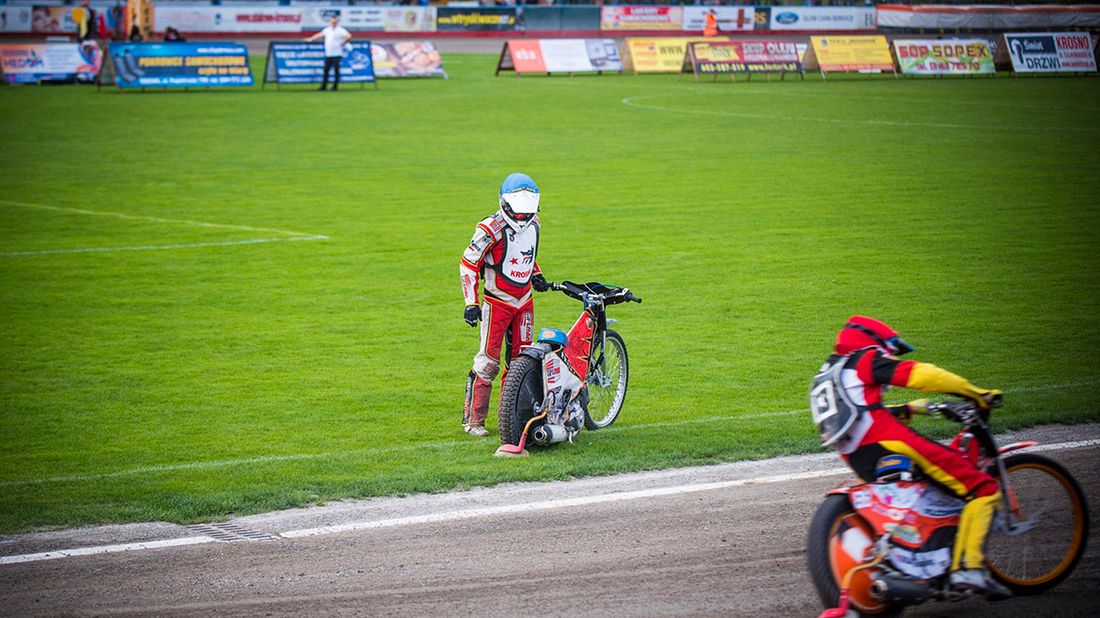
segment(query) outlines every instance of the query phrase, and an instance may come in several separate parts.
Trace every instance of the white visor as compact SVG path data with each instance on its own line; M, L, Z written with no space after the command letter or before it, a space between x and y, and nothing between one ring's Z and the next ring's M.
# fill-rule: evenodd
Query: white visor
M531 191L523 190L501 195L501 199L507 202L512 211L518 214L534 214L538 212L539 198L539 193Z

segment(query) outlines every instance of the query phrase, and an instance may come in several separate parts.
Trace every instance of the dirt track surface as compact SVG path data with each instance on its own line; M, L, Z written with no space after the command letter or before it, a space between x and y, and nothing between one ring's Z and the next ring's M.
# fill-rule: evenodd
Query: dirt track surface
M0 615L108 614L233 615L501 616L506 615L659 616L816 616L821 609L805 569L804 543L810 518L825 492L846 476L831 474L839 462L833 454L565 482L518 484L451 494L343 503L232 520L239 526L274 534L344 523L391 522L382 527L258 542L224 542L0 565ZM906 611L911 616L1097 616L1100 610L1100 542L1096 538L1072 577L1047 595L990 605L977 600L956 604L931 604ZM194 536L195 530L167 524L145 524L0 538L0 556L99 544ZM1068 466L1088 494L1093 532L1100 513L1100 447L1090 446L1044 453ZM567 498L590 497L590 504L554 506L530 512L488 514L476 519L447 519L446 514ZM1050 427L1025 432L1047 443L1100 438L1100 426ZM823 476L783 482L753 482L749 479L818 472ZM605 501L605 496L666 489L669 495ZM405 524L406 517L438 514L443 521ZM726 483L725 487L706 489L708 483Z

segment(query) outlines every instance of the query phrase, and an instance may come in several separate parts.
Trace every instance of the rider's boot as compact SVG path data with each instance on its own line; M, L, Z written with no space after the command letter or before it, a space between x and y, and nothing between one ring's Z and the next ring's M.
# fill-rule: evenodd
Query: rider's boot
M464 404L463 419L464 430L469 434L480 437L488 436L489 432L485 429L484 425L488 412L489 401L491 393L491 383L478 376L475 372L471 371L468 377L466 389L466 395Z
M949 582L952 588L962 591L972 591L982 594L989 600L994 601L1007 599L1013 596L1011 591L993 578L987 569L981 568L974 569L962 569L952 572L949 577Z

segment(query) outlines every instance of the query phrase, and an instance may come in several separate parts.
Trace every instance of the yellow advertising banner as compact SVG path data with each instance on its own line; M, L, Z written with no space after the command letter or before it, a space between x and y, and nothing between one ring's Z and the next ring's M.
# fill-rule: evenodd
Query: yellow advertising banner
M687 43L697 41L727 41L728 37L682 37L666 38L647 37L643 38L629 38L625 39L626 47L626 68L636 73L680 73Z
M816 69L822 72L875 71L895 71L894 62L886 38L880 35L867 36L811 36L811 43L804 60L804 67L807 71Z

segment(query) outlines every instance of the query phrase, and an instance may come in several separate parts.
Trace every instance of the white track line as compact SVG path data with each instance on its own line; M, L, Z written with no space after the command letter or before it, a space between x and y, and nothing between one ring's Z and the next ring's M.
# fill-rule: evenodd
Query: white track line
M424 515L350 523L285 531L277 536L291 539L375 529L400 527L430 523L439 523L514 514L679 495L739 487L771 484L850 474L851 470L845 466L822 470L716 482L691 484L580 497L433 513ZM40 561L70 557L213 543L217 540L207 535L169 540L91 547L0 557L0 565ZM1035 446L1024 451L1035 452L1100 446L1100 439L1095 439ZM667 471L655 471L656 476ZM812 455L804 458L820 458Z
M102 211L29 203L0 199L0 203L12 206L81 215L107 217L135 221L143 221L164 224L279 234L283 237L214 242L181 243L177 244L53 249L0 252L0 256L7 257L59 254L104 253L122 251L137 251L215 247L309 240L326 240L329 236L295 231L242 225L217 223L193 220L156 217L137 215L112 211Z
M57 254L100 253L127 251L140 251L216 247L281 242L329 239L326 235L306 235L304 236L295 236L215 242L205 242L159 245L151 245L83 248L61 249L50 249L23 251L0 252L0 256L8 257L17 256L27 256Z
M0 557L0 564L13 564L56 559L69 557L134 551L201 544L216 542L213 538L205 535L201 536L155 541L91 547L18 555Z
M1039 127L1031 125L1007 126L977 125L946 123L930 123L866 119L845 119L814 116L794 116L726 111L668 107L638 103L639 100L667 97L667 94L626 97L621 100L622 104L640 109L669 113L732 117L739 118L807 122L831 124L881 126L911 128L932 128L978 130L1026 131L1095 132L1100 132L1100 128L1092 127Z
M0 487L5 487L62 482L78 482L122 477L141 474L227 467L231 466L346 457L356 455L367 456L426 449L477 446L477 442L466 440L455 440L387 447L382 447L313 453L303 453L222 460L204 461L145 466L109 472L0 481ZM737 415L720 415L672 421L661 421L615 426L602 430L601 434L694 424L703 424L717 422L741 422L767 418L780 417L806 413L805 409L753 413L744 413ZM1090 380L1010 389L1004 392L1037 392L1100 385L1100 380Z

